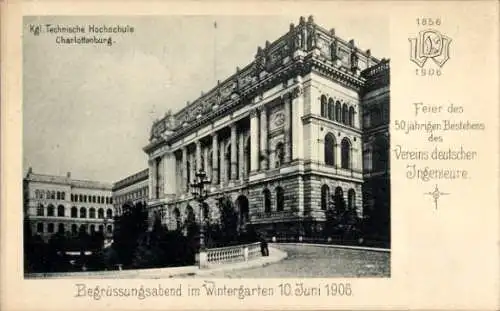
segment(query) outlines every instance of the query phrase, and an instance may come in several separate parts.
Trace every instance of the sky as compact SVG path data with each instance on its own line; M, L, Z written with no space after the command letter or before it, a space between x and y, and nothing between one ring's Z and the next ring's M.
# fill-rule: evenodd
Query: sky
M31 166L35 173L63 175L70 171L73 178L115 182L147 167L147 156L142 149L147 144L152 123L169 109L174 113L213 87L218 79L223 80L252 61L259 45L264 47L266 39L271 42L288 31L290 23L298 24L299 16L268 16L160 16L124 17L25 17L23 39L23 167L25 171ZM336 28L336 35L346 40L354 39L357 46L364 50L371 49L373 57L389 58L389 20L378 17L329 15L325 16L314 15L316 23L327 29ZM113 34L114 45L56 45L56 34L32 35L29 26L37 24L82 25L129 25L134 27L134 33Z

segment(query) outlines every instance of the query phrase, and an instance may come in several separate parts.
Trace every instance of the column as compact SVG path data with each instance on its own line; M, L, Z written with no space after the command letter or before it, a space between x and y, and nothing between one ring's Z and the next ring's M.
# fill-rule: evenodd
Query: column
M336 137L340 139L336 141L335 146L335 151L334 149L335 155L335 166L338 168L342 167L341 166L341 138L343 137Z
M182 192L187 192L188 190L187 170L187 147L185 146L183 147L182 148Z
M258 136L259 130L258 123L257 110L253 109L250 113L250 154L250 171L253 172L257 171L259 168L259 159L258 155L259 151L259 134Z
M231 173L230 180L236 180L238 174L237 169L237 161L238 157L237 144L237 128L236 124L232 124L231 127L231 146L230 144L231 150L231 159L230 157Z
M291 112L292 108L291 105L292 101L289 93L282 97L284 101L284 113L285 117L284 126L284 162L287 163L291 162L292 152L292 139L291 135L292 133L291 128L292 116Z
M206 173L208 178L211 174L211 172L208 172L209 165L208 161L209 153L209 149L207 145L203 150L203 169Z
M154 172L154 161L150 159L151 160L148 160L149 173L148 184L148 188L149 192L148 197L150 199L152 199L154 194L154 181L153 179L155 175Z
M218 164L218 152L219 148L218 143L218 137L217 133L213 133L212 138L212 184L216 185L219 184L218 173L219 169Z
M295 160L304 158L303 133L303 126L302 122L303 110L303 91L301 83L302 82L300 77L298 77L298 85L291 91L292 107L293 111L292 112L292 159Z
M195 143L196 148L195 155L196 162L195 173L199 171L202 167L201 156L201 143L198 139Z
M220 177L219 184L224 184L227 182L226 169L226 160L225 149L225 145L224 141L221 141L219 145L220 159L220 168L219 166L220 172Z
M261 165L261 170L266 170L269 168L268 165L268 139L267 126L268 128L267 121L267 110L265 106L263 106L261 110L260 117L260 145Z
M239 180L242 181L243 181L244 176L245 172L245 166L244 155L245 157L244 150L244 137L245 139L244 133L240 133L239 138L239 142L238 149L239 155L238 160L239 164L238 169L239 167Z
M175 154L173 153L168 153L164 158L165 163L164 164L164 172L163 176L164 188L164 193L168 195L170 195L175 194L176 190L176 178L171 178L173 177L175 173L176 167L175 162L176 164Z

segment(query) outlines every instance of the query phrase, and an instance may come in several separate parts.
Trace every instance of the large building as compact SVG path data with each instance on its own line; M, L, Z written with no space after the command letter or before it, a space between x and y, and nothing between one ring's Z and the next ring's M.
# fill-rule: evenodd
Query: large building
M113 202L110 184L94 181L72 179L70 173L65 176L35 174L30 167L24 181L24 214L28 221L33 234L38 234L47 242L55 232L63 232L68 235L77 235L80 230L85 230L90 234L96 231L102 231L108 240L112 237L114 222Z
M288 32L273 42L266 42L264 47L259 47L253 61L186 107L174 114L169 113L153 124L149 144L143 148L149 157L149 208L154 212L159 212L169 229L175 229L189 217L218 219L216 201L222 194L230 196L239 212L240 225L252 223L258 230L272 234L277 232L313 234L323 230L326 211L333 193L343 197L348 208L354 209L360 217L368 217L367 213L389 215L388 133L389 111L389 61L373 57L369 50L363 51L356 46L354 40L346 41L336 36L334 29L326 30L315 23L311 16L307 21L301 16L298 26L291 24ZM209 196L202 208L193 198L190 187L198 170L205 170L210 180Z
M146 169L126 177L114 183L112 188L113 202L115 212L120 216L124 207L127 206L133 207L139 204L146 206L147 204L149 192L149 170Z

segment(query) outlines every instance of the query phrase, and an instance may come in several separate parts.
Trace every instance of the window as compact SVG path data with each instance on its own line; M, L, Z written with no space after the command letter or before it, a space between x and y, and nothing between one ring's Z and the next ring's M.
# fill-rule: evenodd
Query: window
M39 190L35 190L35 198L38 199L40 198L40 194Z
M110 219L114 216L112 216L113 214L112 209L107 209L106 214L106 216L109 220Z
M81 193L79 196L79 202L83 202L83 196Z
M66 200L65 197L65 192L62 192L61 195L61 200Z
M282 142L280 142L276 145L275 156L275 167L278 168L283 164L284 160L284 147Z
M89 218L96 218L96 212L95 208L91 207L89 210Z
M92 203L96 203L96 197L94 194L92 197Z
M86 218L86 209L83 207L81 207L80 210L80 218Z
M78 230L78 228L76 224L72 224L71 227L71 232L73 235L77 234Z
M48 207L47 212L47 216L55 216L55 208L51 203Z
M103 232L104 230L104 225L99 225L98 229L99 227L99 232Z
M181 228L181 224L180 211L179 212L178 208L175 208L173 213L174 215L175 222L176 226L176 230L179 230Z
M112 233L112 229L113 230L111 225L108 225L107 228L107 233L110 234Z
M270 192L267 188L263 190L264 207L264 211L267 213L271 212L271 194Z
M51 199L55 199L56 197L55 191L52 191L51 194Z
M324 148L324 156L325 160L324 160L326 165L333 166L335 165L335 138L333 134L332 133L328 133L325 137Z
M73 206L71 209L71 218L77 218L78 216L78 211L77 207Z
M59 200L60 200L61 196L60 197L60 193L58 190L56 193L56 199Z
M276 197L277 211L283 211L284 209L284 191L282 187L277 187L276 190Z
M321 209L323 210L327 210L328 206L329 194L329 186L325 184L321 187Z
M330 98L328 104L328 119L332 120L333 122L335 119L335 107L333 99Z
M374 151L373 153L372 166L373 170L378 171L384 171L388 169L389 165L389 161L388 152L389 148L388 143L386 138L382 136L378 136L375 140L373 147Z
M64 233L65 231L65 225L61 223L61 224L58 225L58 233Z
M352 210L355 209L355 193L354 189L350 189L348 192L348 209Z
M341 122L341 105L339 101L337 101L335 105L335 121L340 122Z
M57 209L57 216L60 217L64 217L65 215L65 207L63 205L59 205Z
M94 233L95 231L95 226L96 225L92 224L90 226L90 233Z
M110 204L113 204L113 199L114 198L110 197Z
M353 107L351 107L349 108L348 121L348 125L352 127L354 126L355 111Z
M322 95L320 100L321 108L321 117L327 117L327 99L325 95Z
M351 154L351 150L350 152L351 146L350 141L346 138L345 137L342 141L341 146L341 167L344 169L348 169L350 168L350 164L351 158L350 160Z
M44 206L41 204L39 204L37 208L37 216L44 216Z
M98 218L100 219L104 219L104 210L103 208L99 208L98 211Z
M53 223L49 223L47 229L48 233L53 233L54 231L54 225Z
M42 223L38 223L37 226L37 232L39 233L43 233L44 231L44 224Z
M342 123L347 124L348 122L348 108L347 104L344 103L342 107Z

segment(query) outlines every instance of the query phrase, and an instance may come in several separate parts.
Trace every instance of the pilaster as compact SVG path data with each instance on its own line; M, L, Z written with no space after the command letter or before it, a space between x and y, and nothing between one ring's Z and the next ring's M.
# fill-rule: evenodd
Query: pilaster
M187 147L185 146L183 147L182 148L182 192L187 192L189 191L188 186L188 182L187 175L188 171L187 164L188 159L187 158L188 156L187 151Z
M219 155L218 157L219 151L218 153L219 148L218 141L218 135L217 133L213 133L212 138L212 184L216 185L219 184L218 172L219 170L218 163Z
M261 162L260 160L261 166L261 170L265 170L269 169L268 152L268 121L267 110L265 106L264 104L260 112L260 154Z
M304 159L303 129L302 119L303 113L303 97L302 78L298 76L297 81L297 86L291 91L292 107L292 160Z
M238 157L239 167L238 165L239 171L239 180L242 181L244 177L245 172L244 149L244 133L240 133L239 135L238 150Z
M238 174L237 167L238 152L237 149L237 128L236 124L233 123L231 126L231 146L230 144L231 152L230 162L231 168L231 173L230 180L236 180Z
M292 133L291 129L292 117L291 111L292 111L290 94L286 93L282 98L284 102L284 113L285 117L284 124L284 162L287 163L291 162L292 150L292 139L291 135Z
M259 168L259 159L258 155L259 151L259 122L256 109L253 109L250 113L250 171L253 172L257 171Z

